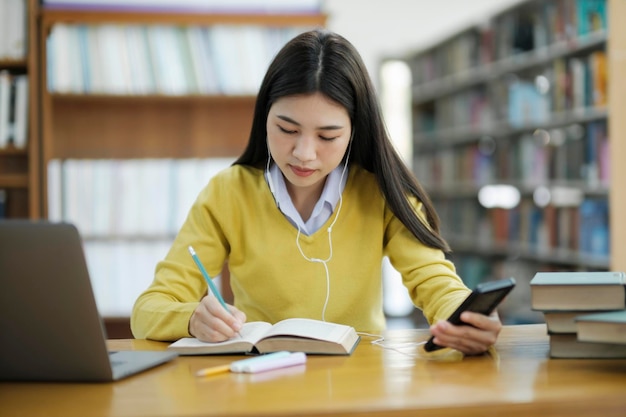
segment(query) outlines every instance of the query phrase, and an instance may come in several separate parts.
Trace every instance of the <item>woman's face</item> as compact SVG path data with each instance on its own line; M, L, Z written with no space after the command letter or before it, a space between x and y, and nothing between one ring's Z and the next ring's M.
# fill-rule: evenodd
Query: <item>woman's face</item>
M340 164L348 147L351 135L351 124L349 116L345 108L320 93L305 95L286 96L278 100L271 106L267 120L268 145L273 159L284 175L290 195L305 193L321 193L327 175Z

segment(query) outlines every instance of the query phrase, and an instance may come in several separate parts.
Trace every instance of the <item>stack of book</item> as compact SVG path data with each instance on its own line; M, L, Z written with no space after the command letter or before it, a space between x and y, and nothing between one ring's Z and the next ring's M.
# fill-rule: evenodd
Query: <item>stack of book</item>
M555 358L626 358L626 274L622 272L538 272L530 282L532 310L543 312L550 340L550 357Z

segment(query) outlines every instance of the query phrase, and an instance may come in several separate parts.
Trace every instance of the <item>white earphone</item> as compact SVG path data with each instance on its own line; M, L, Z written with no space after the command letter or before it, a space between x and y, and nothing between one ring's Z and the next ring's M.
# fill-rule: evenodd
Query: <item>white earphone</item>
M269 148L269 143L266 141L268 153L268 157L266 167L266 173L265 171L266 180L270 189L271 193L275 196L275 192L272 179L271 177L270 170L271 154Z
M347 151L344 165L339 182L339 204L334 218L331 224L327 229L329 245L329 256L325 259L307 257L300 245L299 240L302 231L296 221L296 226L298 230L296 237L296 245L302 257L309 262L320 263L325 267L327 289L326 293L326 297L322 312L322 321L325 321L325 314L329 299L330 291L330 283L329 270L327 264L333 257L332 232L332 229L337 220L342 207L343 202L341 185L347 169L350 152L351 150L352 138L351 136ZM266 179L271 192L275 198L275 193L270 171L271 154L269 149L269 145L267 142L268 158L265 173Z

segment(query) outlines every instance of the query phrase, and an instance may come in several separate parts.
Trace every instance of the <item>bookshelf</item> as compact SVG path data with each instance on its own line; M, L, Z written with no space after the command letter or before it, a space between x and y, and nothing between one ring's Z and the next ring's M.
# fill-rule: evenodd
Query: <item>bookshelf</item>
M13 133L10 140L0 140L0 199L0 218L30 218L35 219L41 217L40 181L38 101L37 97L38 83L37 72L38 64L36 27L39 2L35 0L18 0L4 3L3 17L8 21L1 24L10 30L2 35L17 41L22 46L12 50L6 49L0 58L0 69L7 86L12 86L14 97L17 97L17 82L27 87L19 102L25 98L25 107L22 107L13 100L4 104L14 109L20 107L27 110L19 114L25 115L17 117L17 124L23 133L20 140ZM16 121L15 116L11 116L11 126ZM12 114L16 114L14 110L9 110ZM0 122L7 126L7 121Z
M611 140L611 175L613 183L609 197L611 217L611 269L617 271L626 271L626 242L626 192L620 183L621 179L626 178L626 165L623 161L626 157L626 118L622 117L626 109L626 80L619 76L610 77L610 84L609 107L613 109L612 113L615 117L609 117L609 133ZM626 15L626 2L619 0L609 0L609 17L610 39L608 44L609 58L609 74L624 74L626 70L626 28L620 21L619 17Z
M623 191L611 181L620 170L618 158L626 154L613 114L626 105L616 92L624 89L621 81L607 75L619 73L619 53L607 53L607 47L617 48L624 35L618 24L609 25L607 21L623 4L608 7L603 0L528 0L516 4L423 50L411 53L405 58L413 74L412 98L414 171L428 190L441 217L443 232L454 250L451 256L468 285L473 286L484 279L512 276L528 281L538 270L605 270L624 267L619 258L619 248L624 248L624 226L616 216L608 217L624 205ZM518 287L518 312L512 312L521 322L539 320L539 316L528 310L529 294Z
M190 94L172 95L152 93L142 95L97 93L56 93L44 88L42 100L42 143L43 165L56 158L183 158L237 156L247 141L255 97L253 93L232 95L226 94ZM128 12L49 9L43 7L41 15L40 44L45 45L54 26L62 24L99 25L107 24L128 25L169 25L173 26L256 25L271 27L311 27L324 25L326 16L315 14L287 15L165 13L145 11ZM48 62L47 49L42 47L41 62ZM48 75L45 70L42 76L44 86L48 84Z
M39 42L42 46L39 59L42 63L42 161L44 214L48 217L76 222L83 236L96 298L103 314L111 337L128 337L128 318L135 296L150 283L155 263L164 256L177 231L172 218L178 221L182 210L187 211L197 194L215 171L228 165L242 152L247 142L258 85L249 79L252 73L263 74L275 50L298 31L325 25L326 16L319 13L218 13L144 9L102 10L50 7L41 8ZM110 187L95 196L88 180L98 177ZM232 299L226 266L221 278L224 299ZM193 49L190 39L214 40L221 36L216 44L204 43L200 49ZM134 79L117 79L115 84L108 84L110 73L122 73ZM219 76L247 76L245 87L241 78L228 82ZM77 58L75 46L93 39ZM253 55L265 61L237 61L243 55ZM130 62L124 69L110 67L111 61ZM202 55L205 59L202 73L194 59ZM131 43L130 36L143 36L144 44ZM212 83L201 77L206 71L215 75ZM150 71L149 77L137 76L138 68ZM105 53L112 50L119 51L113 60ZM85 214L96 216L96 224L86 219ZM217 61L231 64L225 68L217 68ZM150 77L152 84L137 84ZM136 56L150 55L141 63ZM224 56L206 55L205 50ZM111 39L116 39L115 47L110 48ZM228 50L219 50L222 42ZM259 57L258 51L265 51L265 56ZM94 58L94 50L102 55ZM124 50L135 52L123 55Z

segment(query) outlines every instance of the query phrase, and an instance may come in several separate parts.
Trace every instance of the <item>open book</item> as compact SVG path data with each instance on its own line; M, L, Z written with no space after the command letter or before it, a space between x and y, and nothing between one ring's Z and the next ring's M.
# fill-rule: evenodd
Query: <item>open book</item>
M304 318L291 318L279 322L273 325L266 322L251 322L245 323L238 336L223 342L213 343L202 342L195 338L182 338L168 346L168 350L175 351L182 355L232 354L253 352L262 353L281 351L303 352L309 354L350 355L358 343L360 339L354 328L345 325Z

